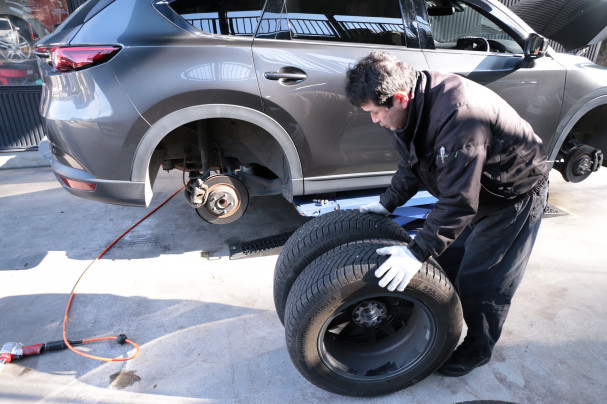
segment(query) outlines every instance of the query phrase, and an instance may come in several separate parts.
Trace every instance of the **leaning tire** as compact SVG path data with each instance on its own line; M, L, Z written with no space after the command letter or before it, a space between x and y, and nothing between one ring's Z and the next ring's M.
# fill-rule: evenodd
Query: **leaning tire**
M273 290L275 307L280 320L284 325L284 314L285 306L289 292L295 280L308 264L324 253L340 245L353 241L377 238L409 242L411 239L409 235L403 228L387 217L374 214L362 214L355 210L339 210L322 215L311 220L298 229L287 241L283 247L277 261L275 269Z
M308 266L296 280L286 302L285 329L287 347L293 363L303 376L319 387L338 394L356 396L375 396L399 390L418 382L436 370L448 357L458 342L462 327L461 305L452 285L435 262L425 263L403 292L390 292L379 286L373 271L387 259L376 254L377 244L365 243L341 248L339 252L328 252Z

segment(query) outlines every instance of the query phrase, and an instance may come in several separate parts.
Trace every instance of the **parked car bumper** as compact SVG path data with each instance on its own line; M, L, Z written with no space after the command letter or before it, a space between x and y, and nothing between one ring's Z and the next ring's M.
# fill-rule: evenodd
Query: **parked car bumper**
M148 186L146 191L146 182L140 182L116 180L112 180L97 178L86 171L67 166L59 162L52 153L52 147L50 142L46 137L39 143L39 153L42 157L51 161L51 168L61 184L66 190L72 194L82 198L101 202L133 206L148 206L151 198L151 188Z

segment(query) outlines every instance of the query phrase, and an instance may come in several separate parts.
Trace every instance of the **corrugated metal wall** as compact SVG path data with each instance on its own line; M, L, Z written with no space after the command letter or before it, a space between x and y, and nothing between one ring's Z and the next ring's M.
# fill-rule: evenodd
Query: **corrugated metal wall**
M0 86L0 150L23 150L36 148L38 144L44 135L43 127L38 109L40 103L41 91L41 86L22 86L8 87Z

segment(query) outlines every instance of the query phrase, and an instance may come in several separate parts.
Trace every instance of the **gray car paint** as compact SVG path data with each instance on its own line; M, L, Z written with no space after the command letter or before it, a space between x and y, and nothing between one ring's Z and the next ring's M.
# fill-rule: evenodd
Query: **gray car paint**
M55 151L55 172L104 184L94 192L68 190L80 196L106 202L146 205L152 196L148 169L153 147L176 125L195 118L191 111L212 111L245 120L256 120L282 146L287 166L284 173L294 195L384 186L388 184L398 157L384 131L372 123L367 114L349 104L342 95L346 67L373 50L382 48L395 53L419 69L431 68L453 71L480 81L497 91L531 122L545 141L553 159L565 133L557 132L570 128L578 117L574 111L602 102L607 92L605 79L594 74L599 70L585 58L564 58L552 52L530 63L523 62L523 55L481 54L464 51L445 51L373 45L294 40L288 41L231 37L184 31L156 12L150 0L116 0L77 29L70 29L70 44L117 44L123 48L109 63L78 72L57 73L44 66L44 89L41 107ZM498 16L522 43L531 31L520 19L510 14L499 3L471 0L474 4ZM304 81L293 84L265 79L265 73L278 71L285 67L300 69L307 75ZM60 31L41 39L39 45L64 44L67 36ZM418 10L423 9L423 0L414 0ZM421 15L416 21L421 29L424 21ZM409 14L415 7L402 7ZM236 111L249 111L240 115Z
M264 102L264 110L269 116L277 117L281 114L287 114L300 124L296 140L303 161L302 166L305 178L330 175L350 175L393 170L399 158L392 146L392 140L383 129L372 123L368 114L351 105L344 95L345 75L347 68L372 50L383 49L395 53L416 67L422 69L426 68L425 58L420 50L411 50L393 46L378 47L374 45L357 46L318 41L292 41L255 39L253 51L259 86ZM304 81L294 84L283 84L278 81L264 78L264 73L277 71L285 67L296 68L306 73L307 77Z

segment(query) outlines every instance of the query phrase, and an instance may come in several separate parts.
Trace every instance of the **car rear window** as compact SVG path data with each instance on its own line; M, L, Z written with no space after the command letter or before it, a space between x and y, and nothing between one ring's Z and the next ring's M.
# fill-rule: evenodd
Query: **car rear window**
M192 26L201 31L212 34L239 36L253 36L260 18L265 0L209 0L202 2L199 0L177 0L170 3L170 7Z

